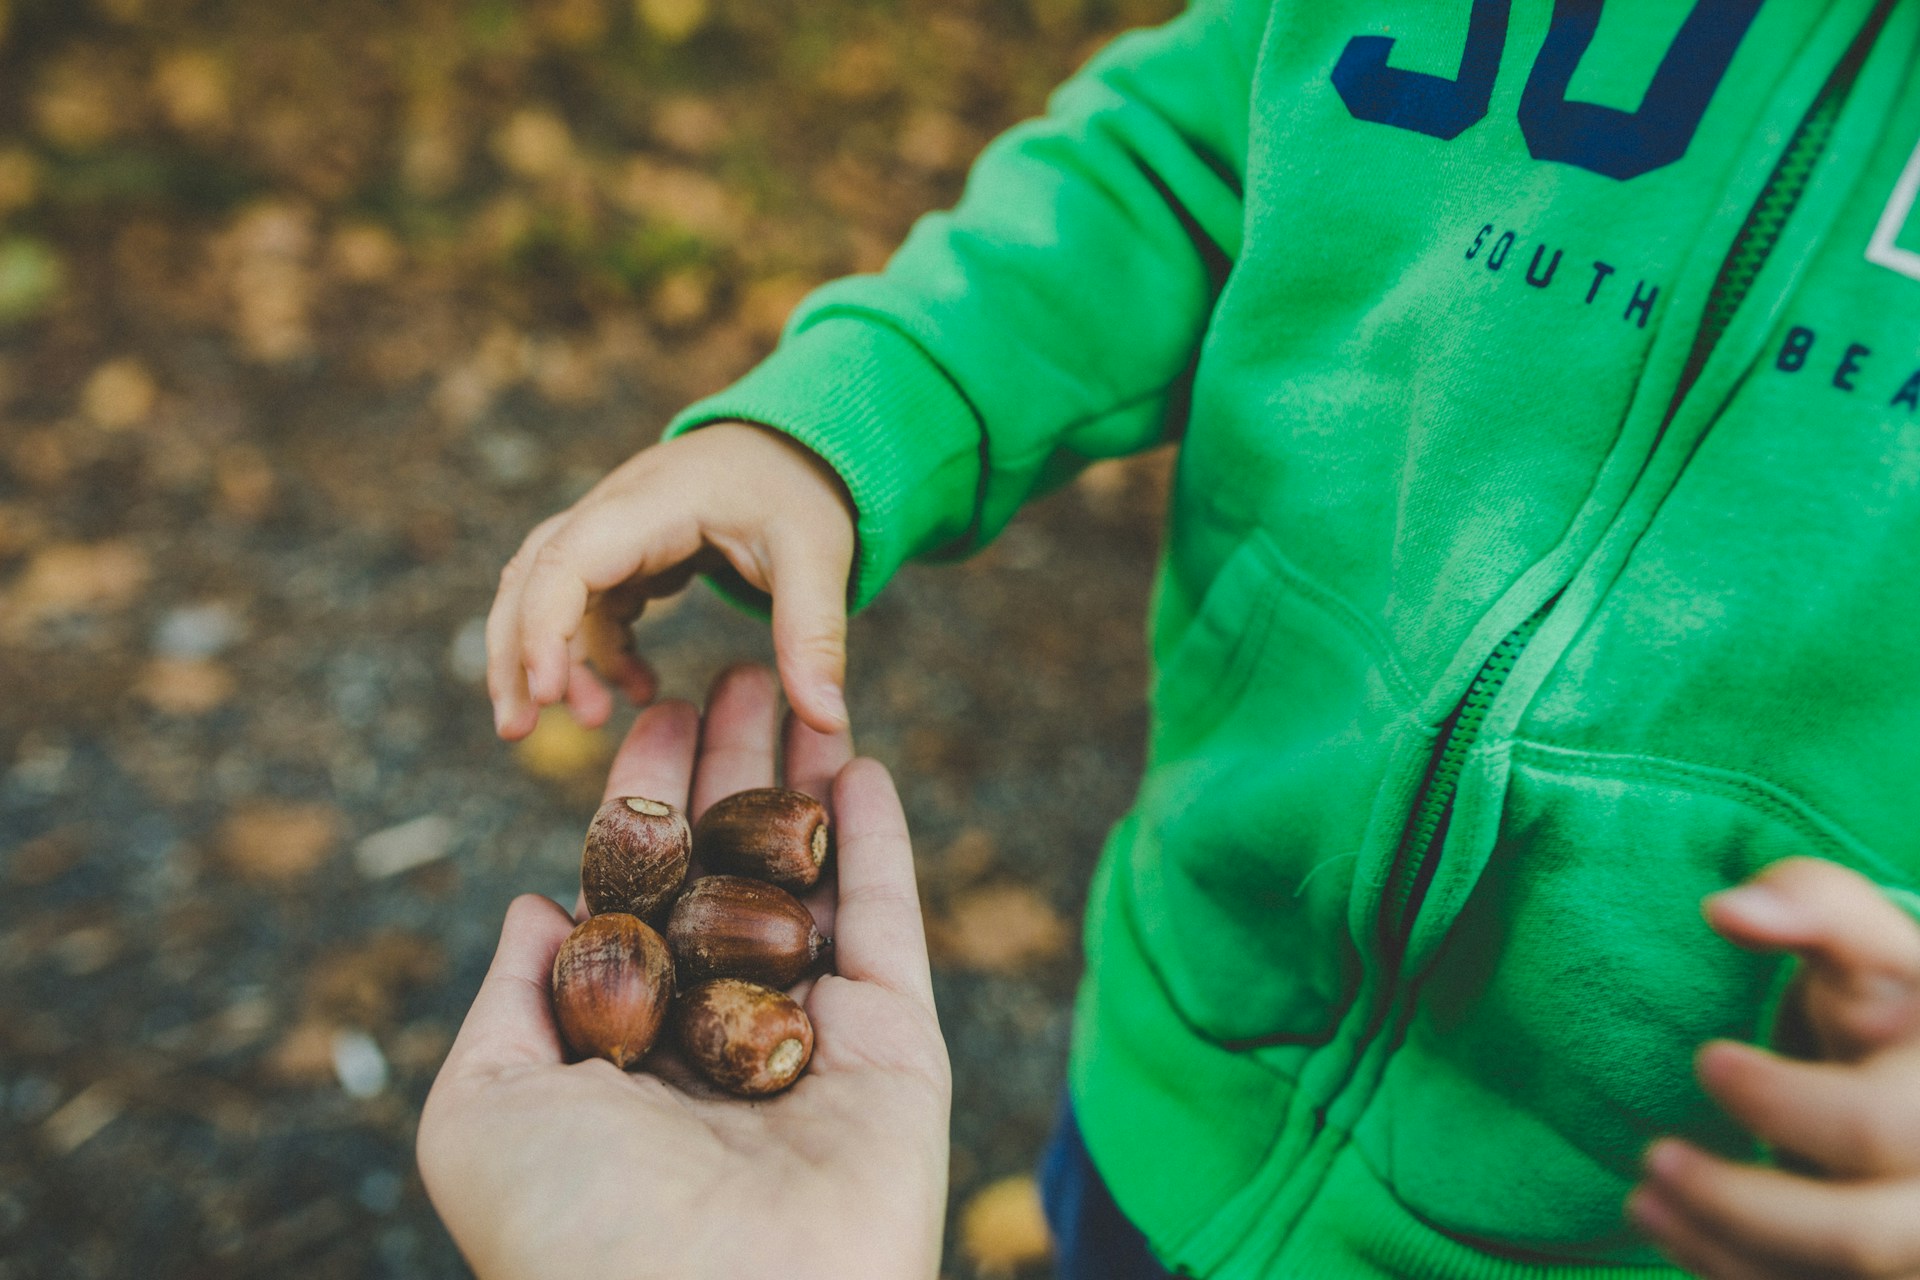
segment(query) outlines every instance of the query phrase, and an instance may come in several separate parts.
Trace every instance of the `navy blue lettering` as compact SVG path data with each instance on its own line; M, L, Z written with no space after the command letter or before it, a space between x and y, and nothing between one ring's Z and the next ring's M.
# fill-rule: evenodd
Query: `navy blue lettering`
M1550 285L1562 259L1562 251L1556 248L1543 276L1538 274L1545 248L1544 243L1537 248L1526 274L1527 282L1535 287L1544 289Z
M1516 240L1516 233L1510 230L1502 234L1488 255L1487 262L1487 270L1497 272L1502 268Z
M1911 411L1920 411L1920 371L1916 371L1902 386L1890 403L1890 408L1904 405Z
M1446 140L1456 137L1486 117L1507 34L1510 0L1473 0L1466 42L1455 78L1391 68L1386 64L1395 40L1384 36L1357 36L1348 41L1332 72L1331 81L1354 118L1389 125Z
M1781 371L1796 372L1803 367L1816 339L1816 334L1810 329L1795 325L1788 330L1776 359L1776 368Z
M1644 329L1650 317L1652 308L1661 290L1656 286L1648 289L1644 281L1638 281L1631 299L1623 313L1623 319L1631 319L1638 311L1638 327Z
M1604 0L1555 0L1553 19L1518 106L1518 119L1531 154L1539 160L1564 162L1622 181L1671 165L1685 154L1710 102L1763 0L1697 0L1660 64L1637 112L1567 100L1565 93L1597 30Z
M1593 282L1586 296L1586 303L1590 305L1594 302L1606 278L1615 273L1615 268L1610 265L1600 261L1595 261L1593 265L1595 274Z
M1855 389L1853 378L1861 369L1861 359L1871 354L1871 348L1856 342L1849 345L1833 377L1833 386L1848 393Z
M1485 224L1476 236L1472 244L1465 253L1466 260L1472 260L1478 253L1482 247L1486 238L1493 230L1493 224Z

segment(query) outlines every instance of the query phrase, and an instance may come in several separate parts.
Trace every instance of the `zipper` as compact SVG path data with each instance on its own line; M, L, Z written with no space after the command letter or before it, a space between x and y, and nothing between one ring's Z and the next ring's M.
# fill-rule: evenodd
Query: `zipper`
M1654 443L1656 448L1781 237L1825 149L1854 80L1893 9L1896 0L1879 0L1801 119L1737 233L1711 288L1694 342ZM1472 679L1462 699L1442 725L1430 762L1389 873L1380 920L1382 951L1390 972L1399 968L1433 876L1451 819L1466 758L1478 737L1492 705L1521 656L1559 598L1557 593L1502 639Z

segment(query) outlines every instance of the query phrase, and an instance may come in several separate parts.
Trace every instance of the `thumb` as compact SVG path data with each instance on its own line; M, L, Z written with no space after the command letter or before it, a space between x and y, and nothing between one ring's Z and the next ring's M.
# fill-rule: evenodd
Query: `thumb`
M485 1072L505 1066L555 1064L562 1060L562 1050L551 1012L549 993L550 974L555 956L575 921L551 899L525 894L509 904L496 954L445 1062L442 1073Z
M772 628L777 667L795 713L811 728L826 735L846 730L849 720L844 693L847 624L846 603L851 547L821 544L817 539L781 538L771 546L770 588L773 599Z
M1865 877L1829 861L1794 857L1774 864L1745 884L1709 897L1704 904L1709 923L1730 941L1754 951L1792 951L1805 962L1795 992L1806 1017L1829 1054L1850 1060L1920 1036L1920 926Z

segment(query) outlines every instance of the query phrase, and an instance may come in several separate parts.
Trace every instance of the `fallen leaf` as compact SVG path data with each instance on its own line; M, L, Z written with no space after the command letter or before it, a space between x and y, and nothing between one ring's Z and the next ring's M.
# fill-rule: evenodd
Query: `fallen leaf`
M30 207L40 195L42 169L38 157L24 147L10 147L0 150L0 217Z
M45 523L36 511L22 503L0 502L0 558L8 557L30 548L45 535Z
M215 54L197 50L183 50L161 58L153 73L152 91L168 121L176 127L186 131L221 132L230 124L230 97L226 67Z
M279 1039L266 1056L264 1066L270 1077L287 1084L309 1086L323 1083L333 1078L333 1038L338 1028L326 1021L310 1020L298 1023Z
M341 825L339 812L329 805L317 803L300 804L262 801L249 803L230 816L220 829L218 843L222 858L232 870L248 880L285 882L304 877L322 864L339 844Z
M403 260L403 251L397 237L379 224L362 222L345 225L334 233L329 248L329 257L334 268L342 277L354 283L367 284L389 280L398 270Z
M636 17L655 36L668 43L676 43L687 38L705 24L709 11L708 0L635 0Z
M40 623L57 618L86 613L108 612L125 608L138 597L152 575L148 556L130 541L118 540L87 544L61 543L46 546L34 555L9 592L5 614L7 632L20 635Z
M366 1028L384 1028L393 1022L404 992L438 981L445 971L446 955L438 943L424 935L386 929L329 951L311 964L304 999L309 1017L335 1025L351 1025Z
M494 152L508 170L522 177L539 180L557 177L573 166L575 153L572 134L564 120L550 110L528 108L516 111L495 134L493 140Z
M730 129L725 116L711 103L701 98L687 96L672 98L662 103L653 118L653 134L669 147L693 155L706 156L717 152L728 140Z
M140 425L151 416L158 397L158 388L144 364L135 357L125 357L102 364L89 376L81 395L81 411L96 426L109 431L119 431Z
M554 782L570 781L602 770L612 757L613 745L605 733L580 726L564 707L556 705L543 708L533 731L515 747L515 755L522 767L535 776Z
M625 211L673 226L715 242L725 242L737 238L744 228L744 217L735 196L722 183L697 169L661 163L648 157L639 156L631 158L613 181L609 195Z
M254 446L239 444L228 447L220 453L215 466L215 488L219 507L225 514L250 523L263 519L270 512L277 485L277 478L267 458Z
M144 668L135 686L135 694L156 710L168 715L190 717L204 714L226 703L234 693L235 679L226 667L209 659L161 657L151 660Z
M803 276L787 274L755 280L747 289L740 307L740 317L747 329L756 339L770 343L779 336L791 312L814 286L815 282Z
M960 895L947 910L928 920L929 944L936 962L957 968L1006 973L1018 972L1035 963L1057 957L1067 945L1069 930L1059 914L1033 890L1017 884L989 885Z
M1027 1265L1042 1263L1051 1255L1051 1241L1037 1185L1032 1176L1023 1174L1001 1178L974 1192L960 1212L960 1244L962 1252L982 1274L1005 1275Z

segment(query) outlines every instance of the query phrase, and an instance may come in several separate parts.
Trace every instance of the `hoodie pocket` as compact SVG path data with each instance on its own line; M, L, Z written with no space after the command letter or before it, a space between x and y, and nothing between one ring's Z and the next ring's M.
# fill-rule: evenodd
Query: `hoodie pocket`
M1228 559L1165 663L1155 697L1153 739L1122 872L1130 913L1145 956L1180 1015L1199 1033L1228 1047L1318 1043L1330 1037L1360 969L1347 923L1355 870L1390 746L1391 724L1411 700L1385 647L1345 604L1298 573L1265 534L1257 532Z
M1754 1142L1707 1100L1694 1077L1693 1055L1708 1038L1763 1040L1785 961L1740 950L1713 933L1701 916L1700 900L1787 856L1813 856L1839 862L1885 883L1889 868L1820 813L1757 778L1672 761L1574 751L1524 741L1514 746L1500 832L1484 871L1421 983L1421 997L1404 1042L1355 1137L1412 1211L1449 1232L1572 1260L1624 1263L1653 1261L1654 1255L1623 1221L1620 1205L1638 1176L1639 1157L1653 1137L1673 1133L1742 1160L1758 1155Z

